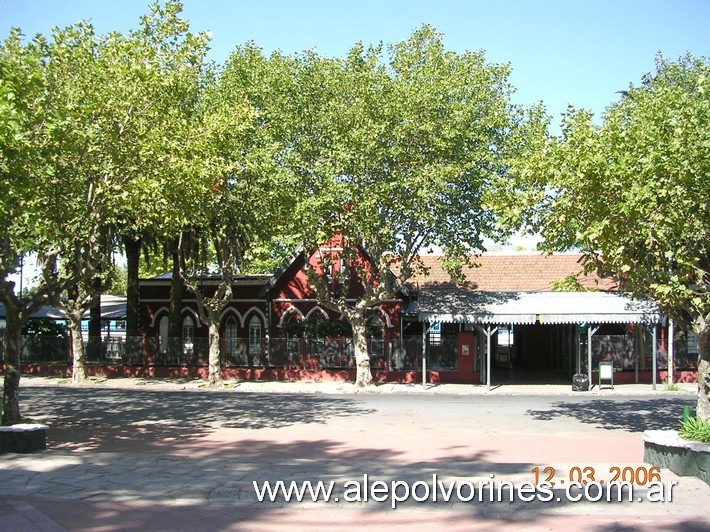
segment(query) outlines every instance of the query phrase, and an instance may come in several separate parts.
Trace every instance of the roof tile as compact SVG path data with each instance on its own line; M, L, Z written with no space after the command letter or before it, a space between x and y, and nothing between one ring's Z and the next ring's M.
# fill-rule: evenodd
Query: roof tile
M552 291L552 283L575 274L583 288L603 290L616 290L616 285L612 280L601 278L595 274L583 275L582 254L570 253L542 254L516 253L512 254L486 253L472 258L473 267L464 267L465 282L464 286L471 289L485 291ZM442 267L443 255L425 255L420 258L428 273L418 271L408 282L413 285L426 286L445 284L452 284L451 278Z

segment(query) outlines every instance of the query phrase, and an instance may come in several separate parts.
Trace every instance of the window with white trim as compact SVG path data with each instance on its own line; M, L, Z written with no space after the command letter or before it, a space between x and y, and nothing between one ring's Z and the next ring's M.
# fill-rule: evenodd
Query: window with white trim
M384 357L384 323L382 319L379 315L374 315L370 321L371 334L370 343L370 357Z
M192 355L194 352L194 348L195 328L194 321L190 315L186 315L183 319L182 326L182 336L183 354L188 355Z
M249 323L249 355L252 357L257 357L256 361L261 354L262 350L262 326L261 322L257 316L253 316Z
M169 342L169 318L167 315L163 315L159 321L159 352L162 354L166 354L168 350Z
M238 343L238 329L237 322L234 316L230 316L225 320L224 333L224 342L225 352L230 362L234 363L236 358Z
M295 315L291 315L287 322L291 327L287 327L286 340L286 344L287 354L290 360L292 361L296 359L300 353L300 339L297 335L293 333L291 328L297 324L298 324L298 320Z

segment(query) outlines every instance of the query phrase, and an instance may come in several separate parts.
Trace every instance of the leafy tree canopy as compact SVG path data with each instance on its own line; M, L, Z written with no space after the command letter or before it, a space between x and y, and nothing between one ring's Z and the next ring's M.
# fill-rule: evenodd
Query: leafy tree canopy
M687 56L672 62L659 56L656 62L656 72L645 76L638 87L630 86L619 102L609 107L600 126L594 125L590 113L572 108L565 117L562 138L552 140L531 168L537 178L542 201L533 225L542 232L545 248L551 250L578 248L585 251L588 265L616 278L622 286L641 295L654 297L670 314L684 321L710 313L710 128L710 99L707 92L710 78L710 65L706 59Z
M708 95L710 64L706 58L695 58L689 55L673 61L657 56L655 73L644 76L639 86L630 86L619 101L606 109L601 126L594 125L590 113L571 108L564 119L562 136L545 144L527 160L527 168L520 173L534 205L529 223L543 234L543 248L550 250L580 248L585 254L586 267L616 279L621 287L640 296L652 297L659 303L664 312L698 335L699 361L698 374L699 388L697 414L701 419L710 419L710 127L710 99Z
M447 262L451 275L458 279L467 256L483 248L484 237L499 238L503 234L495 219L506 202L502 193L512 186L507 169L528 145L529 129L544 128L544 117L538 107L528 112L510 104L509 65L488 63L482 52L456 53L445 49L440 33L425 25L401 43L366 47L359 43L342 59L325 58L311 52L292 57L272 57L286 74L272 101L285 120L281 132L284 148L278 161L291 171L304 194L295 211L296 226L307 254L336 237L338 250L321 255L322 269L305 267L321 303L341 312L352 325L359 385L370 383L365 341L365 318L367 309L398 292L421 263L418 256L434 246L442 247L451 259ZM327 274L340 262L355 270L355 275L342 275L335 291ZM349 285L352 280L364 289L364 295L353 300Z
M501 202L496 190L507 186L507 166L528 137L522 132L529 123L541 121L537 109L530 117L509 102L513 89L508 81L509 65L487 63L482 52L457 53L445 50L440 33L425 25L405 41L385 47L356 45L344 59L323 58L309 52L295 59L294 88L291 95L293 150L284 157L308 183L309 195L298 211L307 245L314 247L339 232L350 244L351 260L358 245L364 245L376 267L383 270L396 262L406 278L417 265L418 254L436 245L454 257L482 249L485 236L500 237L493 206Z

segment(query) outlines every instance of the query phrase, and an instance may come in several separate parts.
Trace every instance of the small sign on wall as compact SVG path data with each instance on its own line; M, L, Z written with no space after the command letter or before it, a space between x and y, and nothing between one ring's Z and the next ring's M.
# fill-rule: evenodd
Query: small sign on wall
M462 347L462 356L469 356L469 345L467 344L463 344Z

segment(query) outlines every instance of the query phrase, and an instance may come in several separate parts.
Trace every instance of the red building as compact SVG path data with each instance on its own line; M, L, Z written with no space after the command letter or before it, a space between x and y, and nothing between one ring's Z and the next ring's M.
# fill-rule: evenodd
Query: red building
M634 300L615 290L608 280L581 275L580 254L492 254L476 257L476 266L465 271L467 281L462 287L453 284L441 265L441 256L422 257L428 272L411 278L409 288L370 310L368 340L372 372L378 381L420 382L425 368L427 381L490 384L514 382L570 382L572 374L585 373L594 383L600 362L612 362L617 382L653 382L666 380L668 364L667 327L654 302ZM303 270L304 258L300 255L274 275L235 276L232 300L221 316L223 376L244 379L292 379L296 378L350 380L354 378L353 352L347 324L340 314L320 303ZM178 349L168 350L167 324L170 277L141 280L142 327L148 344L147 362L157 373L177 371L204 374L207 354L207 332L200 322L194 298L187 295L183 302L182 331ZM675 341L674 380L695 380L698 356L691 335L681 334ZM345 274L342 260L330 261L329 279L336 285ZM358 283L347 283L354 299L361 289Z
M439 256L421 257L427 272L415 275L404 290L369 310L367 333L372 373L377 381L414 382L449 382L492 385L521 382L544 383L571 383L572 375L583 373L595 384L600 363L612 364L616 383L633 382L647 383L667 381L669 365L674 368L673 381L697 381L698 340L690 333L674 328L651 301L639 301L615 290L608 280L582 275L581 256L576 254L490 253L474 258L475 267L465 269L466 284L456 286L445 272ZM301 253L274 275L235 275L232 299L220 315L221 365L224 378L271 379L353 380L355 376L353 347L348 322L318 300L305 272ZM136 376L176 376L207 377L208 332L199 315L194 295L186 290L181 304L179 338L169 338L170 275L140 280L141 338L127 338L119 331L104 339L102 353L87 358L89 374ZM52 338L45 338L30 326L22 350L23 371L28 373L71 374L71 358L66 337L55 331ZM334 247L320 249L309 260L313 266L326 262L332 290L354 300L363 290ZM121 313L113 308L105 318L121 323ZM219 280L205 276L199 283L208 289ZM61 315L43 315L37 317L61 322ZM0 329L4 318L0 307Z
M304 256L299 254L274 275L236 275L232 286L233 299L222 313L220 330L223 371L225 377L267 379L309 378L347 380L354 376L354 356L348 324L339 313L321 304L311 287L304 269ZM154 366L205 366L207 361L207 330L201 324L195 298L186 291L183 301L181 339L167 338L171 277L167 275L140 281L141 324L149 347L148 361ZM397 348L402 336L402 314L408 303L407 295L395 294L391 299L373 307L368 318L368 345L373 371L380 380L390 378L389 363L392 350ZM339 282L349 290L348 298L356 298L363 292L358 282L342 283L342 275L353 275L346 271L341 260L335 260L329 267L328 276L337 292ZM217 284L219 280L206 278L201 281L202 285ZM320 260L315 253L310 259L316 266ZM323 248L317 253L332 252L334 248ZM171 342L179 348L170 350Z

